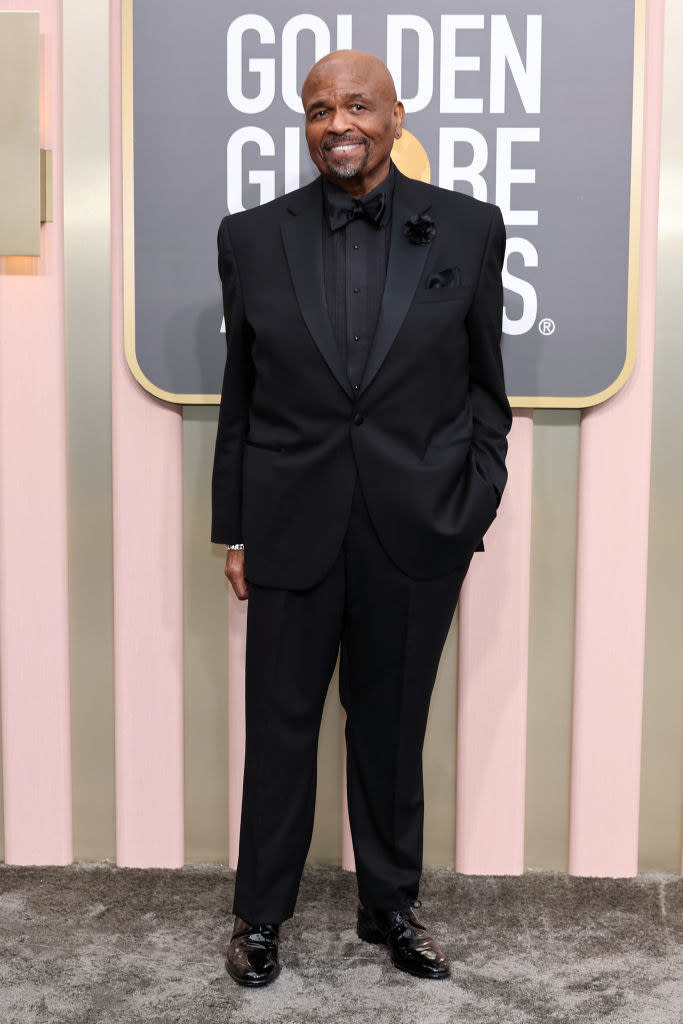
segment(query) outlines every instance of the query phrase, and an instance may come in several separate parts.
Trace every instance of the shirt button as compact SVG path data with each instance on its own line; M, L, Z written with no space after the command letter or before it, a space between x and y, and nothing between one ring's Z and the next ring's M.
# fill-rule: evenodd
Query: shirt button
M357 341L359 340L359 336L357 335L355 335L353 336L355 341Z
M353 246L353 248L357 250L359 247L358 243L354 243Z
M355 390L357 390L359 389L359 385L357 384L355 384L353 385Z
M356 287L353 289L354 294L358 294L360 292L360 288Z
M354 421L353 419L354 424L358 426L362 424L364 419L363 415L361 413L357 413L354 417Z

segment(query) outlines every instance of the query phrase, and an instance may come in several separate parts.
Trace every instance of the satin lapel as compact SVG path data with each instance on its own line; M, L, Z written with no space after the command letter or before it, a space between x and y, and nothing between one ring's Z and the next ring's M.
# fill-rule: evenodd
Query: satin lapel
M420 245L410 243L403 234L403 225L412 215L425 213L432 204L420 196L412 186L412 180L397 172L393 204L391 237L386 280L376 331L365 368L359 394L370 384L387 355L408 312L429 252L430 244Z
M310 185L310 193L298 201L294 200L281 225L282 236L296 296L304 320L313 339L331 371L343 389L353 398L353 392L345 365L337 347L327 309L324 282L322 235L322 200L320 178Z

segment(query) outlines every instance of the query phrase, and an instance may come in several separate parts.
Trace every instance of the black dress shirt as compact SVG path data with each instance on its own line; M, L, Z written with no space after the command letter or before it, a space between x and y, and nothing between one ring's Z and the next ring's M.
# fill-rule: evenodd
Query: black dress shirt
M339 219L332 210L354 204L351 196L327 178L323 182L323 250L325 293L329 316L341 355L345 362L350 382L355 390L359 389L365 365L375 331L385 284L390 238L395 173L393 162L387 177L361 200L370 203L381 193L384 197L384 206L377 225L365 217L356 217L333 230L331 223L338 223Z

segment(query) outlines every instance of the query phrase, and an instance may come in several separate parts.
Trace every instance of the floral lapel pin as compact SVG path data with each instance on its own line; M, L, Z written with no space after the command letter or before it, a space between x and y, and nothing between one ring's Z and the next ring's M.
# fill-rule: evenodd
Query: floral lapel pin
M403 233L409 242L416 245L424 245L429 244L436 234L436 224L430 216L425 214L419 215L416 214L409 218L403 225Z

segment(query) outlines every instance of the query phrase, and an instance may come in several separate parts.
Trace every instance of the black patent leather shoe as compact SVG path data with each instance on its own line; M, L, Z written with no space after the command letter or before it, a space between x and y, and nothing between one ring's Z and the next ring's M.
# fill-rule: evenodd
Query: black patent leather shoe
M389 910L365 908L359 905L358 911L357 934L363 940L370 943L383 943L388 946L393 964L399 969L418 977L432 979L443 979L449 977L450 971L447 959L437 942L417 919L410 908L403 910Z
M280 972L280 965L278 961L279 924L252 924L236 916L233 932L226 955L226 969L230 976L239 984L247 986L256 986L265 985L273 981Z

